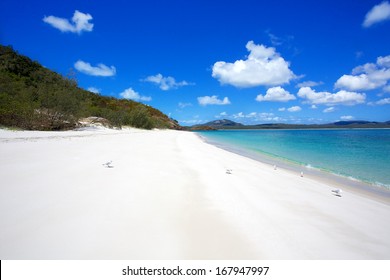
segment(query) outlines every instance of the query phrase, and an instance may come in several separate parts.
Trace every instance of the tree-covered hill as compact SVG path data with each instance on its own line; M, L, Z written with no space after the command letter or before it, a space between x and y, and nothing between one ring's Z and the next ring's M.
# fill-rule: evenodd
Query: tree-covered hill
M107 119L113 126L120 127L125 125L145 129L160 128L181 129L178 123L167 116L157 109L134 101L103 96L87 91L78 87L74 79L64 77L44 67L25 56L20 55L10 47L0 45L0 126L13 127L32 130L58 130L71 129L77 127L81 118L93 116Z

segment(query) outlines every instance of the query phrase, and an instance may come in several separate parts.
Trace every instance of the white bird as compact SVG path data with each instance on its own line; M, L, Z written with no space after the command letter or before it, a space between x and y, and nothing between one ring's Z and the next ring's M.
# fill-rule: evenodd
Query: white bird
M341 197L342 196L342 192L344 192L340 189L335 189L331 191L335 194L334 195Z
M277 166L275 165L273 166L274 170L277 170Z
M112 168L114 167L110 164L112 164L112 160L109 161L103 164L104 167L108 168Z
M300 176L301 177L303 177L304 174L303 171L301 171Z

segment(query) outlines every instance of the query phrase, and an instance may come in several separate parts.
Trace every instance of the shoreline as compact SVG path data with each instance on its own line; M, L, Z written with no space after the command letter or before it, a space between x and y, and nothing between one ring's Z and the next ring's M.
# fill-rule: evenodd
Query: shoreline
M367 196L346 189L341 198L332 193L333 186L309 176L302 177L281 167L275 170L268 164L227 151L203 141L196 133L179 131L161 130L148 131L131 129L119 131L111 130L52 132L12 132L0 130L0 174L2 179L0 205L0 259L121 259L200 260L267 259L278 260L301 259L311 260L326 259L390 259L390 224L385 221L390 215L390 205Z
M279 169L285 170L294 174L299 174L303 172L305 177L320 181L336 188L342 188L382 202L390 205L390 190L385 186L378 185L371 183L362 181L354 178L339 174L334 173L331 171L309 166L280 157L275 157L259 152L251 151L231 144L214 141L202 135L195 132L202 141L209 144L232 153L252 159L268 165L271 167L275 166Z

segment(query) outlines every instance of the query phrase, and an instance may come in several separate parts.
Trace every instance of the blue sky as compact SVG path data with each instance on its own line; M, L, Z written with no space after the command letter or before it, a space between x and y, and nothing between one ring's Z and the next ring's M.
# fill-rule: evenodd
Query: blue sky
M28 1L1 0L0 5L0 42L4 45L12 45L14 49L64 76L74 69L80 87L98 92L103 95L133 99L157 108L184 125L191 125L224 118L247 124L268 123L325 123L342 120L390 121L390 1L298 0L264 1L260 0L156 1L147 0L131 1Z

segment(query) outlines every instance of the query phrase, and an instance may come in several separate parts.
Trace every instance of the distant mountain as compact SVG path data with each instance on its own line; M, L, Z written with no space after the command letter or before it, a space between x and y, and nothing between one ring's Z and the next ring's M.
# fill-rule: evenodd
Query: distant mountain
M235 127L244 126L243 124L235 122L230 120L224 119L220 120L217 120L213 121L203 124L204 126L215 127L213 128L222 127L226 128L231 127Z
M245 125L226 119L221 120L217 120L213 121L203 124L192 127L191 130L204 130L227 129L310 129L333 128L390 128L390 121L384 122L374 122L358 120L356 121L340 121L332 123L326 124L291 124L275 123L271 123L252 125Z
M354 121L340 121L332 123L332 124L341 126L348 125L359 125L374 124L378 124L378 122L373 122L358 120Z
M182 129L177 122L153 107L134 101L98 95L78 87L74 74L68 77L64 77L46 68L27 57L19 54L10 47L0 45L0 126L21 128L31 130L59 130L72 129L81 125L80 120L92 116L100 120L105 119L110 126L120 127L129 126L147 129L161 128Z

